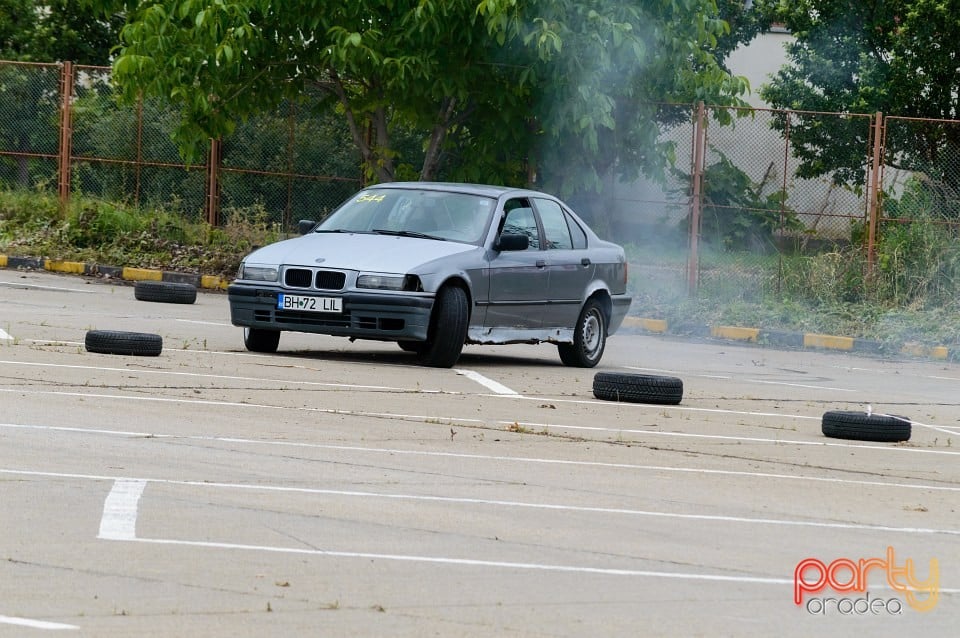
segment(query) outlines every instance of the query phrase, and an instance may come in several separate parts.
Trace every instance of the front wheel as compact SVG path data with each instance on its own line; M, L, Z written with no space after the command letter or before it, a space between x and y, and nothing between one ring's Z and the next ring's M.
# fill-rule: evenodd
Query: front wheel
M574 342L570 344L558 344L559 355L564 364L572 367L591 368L597 365L603 354L607 337L606 328L606 317L600 304L596 299L591 298L587 300L578 319L574 332Z
M446 286L438 292L431 320L428 339L423 345L422 350L418 353L422 364L433 367L451 368L457 361L461 353L466 339L469 317L469 304L466 292L458 286Z
M280 337L280 331L268 330L248 327L244 329L244 343L248 351L264 353L274 353L277 351Z

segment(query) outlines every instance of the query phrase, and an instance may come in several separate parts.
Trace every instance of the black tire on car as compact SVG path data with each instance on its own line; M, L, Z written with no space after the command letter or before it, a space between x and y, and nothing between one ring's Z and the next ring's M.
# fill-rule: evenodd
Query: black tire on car
M599 399L626 402L671 405L675 405L681 403L683 392L683 383L681 379L674 377L655 375L599 372L594 376L593 385L594 396Z
M134 288L134 295L137 300L168 303L193 304L197 297L197 289L195 285L187 283L156 281L136 281Z
M247 350L260 353L275 353L278 348L280 335L280 331L246 327L244 330L244 343Z
M607 337L607 323L606 316L600 303L594 297L587 300L581 312L574 330L574 342L558 344L559 357L564 364L572 367L591 368L597 365L603 354Z
M464 289L455 285L447 285L440 289L436 298L428 332L428 339L418 353L420 362L426 366L446 368L452 367L460 357L466 338L469 319L469 304L467 295Z
M162 337L158 334L108 330L89 330L85 336L85 349L89 352L107 354L146 356L158 356L162 351Z
M910 440L912 427L911 420L905 417L892 415L881 415L863 412L851 411L828 411L823 414L822 421L822 433L828 437L842 439L878 442L898 442Z

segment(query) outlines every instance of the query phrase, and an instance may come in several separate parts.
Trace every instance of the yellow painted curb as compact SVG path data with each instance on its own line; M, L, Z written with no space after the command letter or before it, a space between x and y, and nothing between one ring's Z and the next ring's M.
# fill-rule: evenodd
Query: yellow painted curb
M909 356L926 357L938 359L947 359L949 355L948 347L940 346L931 347L916 343L907 343L902 346L901 353Z
M854 345L854 339L849 337L845 337L805 333L803 339L803 343L805 347L814 347L844 350L852 350Z
M665 333L667 330L667 322L664 320L660 320L645 318L640 318L639 323L642 328L648 331L660 333Z
M136 268L124 267L122 270L122 278L126 280L143 281L162 281L162 271Z
M76 274L84 274L86 267L84 263L80 262L53 260L44 260L44 269L49 271Z
M205 275L201 277L200 283L202 288L209 289L218 289L223 290L227 288L229 281L219 276L209 275Z
M760 330L755 328L747 328L731 326L715 326L711 328L711 337L756 342L759 336Z
M5 268L7 267L8 259L9 258L5 255L0 255L0 267Z

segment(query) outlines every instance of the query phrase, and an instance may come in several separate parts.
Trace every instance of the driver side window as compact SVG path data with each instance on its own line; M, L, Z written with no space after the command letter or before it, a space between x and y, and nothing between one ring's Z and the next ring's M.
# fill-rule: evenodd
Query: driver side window
M539 230L533 210L525 200L512 200L507 202L504 208L506 212L502 230L502 234L517 234L526 235L529 240L528 250L540 250Z

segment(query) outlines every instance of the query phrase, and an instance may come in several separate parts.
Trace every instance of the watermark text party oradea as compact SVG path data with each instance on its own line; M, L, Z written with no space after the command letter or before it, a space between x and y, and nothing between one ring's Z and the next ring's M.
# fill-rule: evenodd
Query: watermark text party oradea
M939 597L939 565L937 559L931 559L926 580L920 580L917 575L914 559L906 558L901 566L897 564L894 547L887 547L886 558L838 558L827 564L816 558L806 558L798 563L794 572L794 601L797 606L803 606L810 614L825 615L832 613L846 615L898 615L903 613L905 604L918 612L928 612L936 607ZM885 575L887 584L894 592L893 597L872 596L868 589L868 579L873 572ZM827 596L822 593L829 588L842 596L838 597Z

